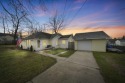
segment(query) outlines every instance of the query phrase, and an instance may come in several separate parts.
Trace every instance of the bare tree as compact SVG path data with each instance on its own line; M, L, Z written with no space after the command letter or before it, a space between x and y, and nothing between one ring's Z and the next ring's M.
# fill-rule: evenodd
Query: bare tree
M64 20L63 16L57 14L57 11L56 14L53 16L49 18L49 25L54 33L57 34L60 30L64 29Z
M2 13L1 13L0 17L2 26L4 33L5 34L7 27L7 15Z
M35 8L35 6L37 5L33 4L33 0L10 0L5 3L4 4L4 0L0 0L0 7L2 7L2 8L7 15L9 16L9 21L10 19L9 26L11 23L12 27L13 28L8 28L7 30L10 34L11 32L14 33L14 39L16 42L17 33L18 33L20 28L25 27L23 26L27 23L25 22L30 22L31 24L31 20L32 18L29 19L28 17L30 14ZM39 2L39 6L41 6L41 12L42 10L45 11L48 9L45 7L44 1L42 0L35 0ZM33 8L34 8L34 9L30 9ZM34 28L33 26L32 28Z
M10 0L9 3L10 5L8 6L12 9L10 10L7 8L6 8L4 4L0 1L0 4L4 10L10 17L11 21L13 25L14 31L14 39L16 42L17 33L21 23L25 20L26 20L27 15L28 15L25 9L24 8L23 4L20 2L20 0L13 1L15 0Z

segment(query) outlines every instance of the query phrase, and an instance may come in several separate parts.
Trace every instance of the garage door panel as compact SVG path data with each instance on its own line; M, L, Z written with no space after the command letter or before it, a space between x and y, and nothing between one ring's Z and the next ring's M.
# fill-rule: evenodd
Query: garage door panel
M77 46L78 50L79 50L92 51L92 44L91 40L86 40L88 41L78 41L78 48Z

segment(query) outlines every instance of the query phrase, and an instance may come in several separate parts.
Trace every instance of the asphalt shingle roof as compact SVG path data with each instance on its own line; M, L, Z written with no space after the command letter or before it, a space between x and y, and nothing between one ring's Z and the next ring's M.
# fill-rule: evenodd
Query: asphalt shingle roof
M68 37L72 36L72 33L71 35L63 35L59 38L70 38Z
M68 38L72 35L67 35L55 34L51 34L43 32L36 32L38 33L33 33L33 34L29 36L24 38L24 40L31 39L36 39L34 38L38 39L36 38L40 39L44 38L49 39L51 39L58 35L61 37L59 38Z
M36 32L38 33L33 33L33 34L23 39L32 39L39 38L37 39L45 38L50 39L51 38L51 34L43 32Z
M105 32L101 31L96 31L98 32L91 32L83 33L79 33L75 34L74 39L77 40L91 39L110 39L110 38Z

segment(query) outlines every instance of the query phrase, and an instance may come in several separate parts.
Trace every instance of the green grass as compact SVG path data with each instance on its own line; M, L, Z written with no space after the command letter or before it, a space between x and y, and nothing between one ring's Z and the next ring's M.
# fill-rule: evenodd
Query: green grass
M125 83L125 54L110 53L104 53L98 52L94 52L94 56L97 62L100 67L100 71L103 76L106 83Z
M0 46L0 83L24 83L30 80L34 77L46 70L46 69L50 67L57 62L56 61L54 58L53 58L45 56L42 56L42 55L27 51L19 50L15 49L15 47L7 46Z
M47 50L43 51L46 53L55 55L60 53L66 51L65 49L59 49L61 48L57 49Z
M66 50L68 51L64 53L57 56L64 57L68 57L72 55L75 51L73 50Z

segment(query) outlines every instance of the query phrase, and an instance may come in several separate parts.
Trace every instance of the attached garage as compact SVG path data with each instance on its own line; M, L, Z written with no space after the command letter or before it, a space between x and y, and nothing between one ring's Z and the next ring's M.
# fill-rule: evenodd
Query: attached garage
M111 38L106 34L106 33L102 31L97 31L99 32L93 32L85 33L81 33L75 34L74 38L75 40L75 50L92 51L94 51L105 52L106 50L107 39Z

